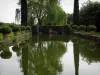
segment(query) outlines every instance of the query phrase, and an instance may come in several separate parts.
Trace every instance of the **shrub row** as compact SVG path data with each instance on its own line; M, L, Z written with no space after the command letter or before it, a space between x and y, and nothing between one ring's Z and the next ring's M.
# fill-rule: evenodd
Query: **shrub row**
M76 25L72 25L71 27L73 30L84 31L87 29L89 31L96 31L96 29L97 29L95 25L90 25L86 27L85 25L78 25L80 26Z
M28 30L31 30L31 27L29 26L17 26L19 25L7 26L4 25L0 26L0 33L7 34L13 32L11 31L15 32Z

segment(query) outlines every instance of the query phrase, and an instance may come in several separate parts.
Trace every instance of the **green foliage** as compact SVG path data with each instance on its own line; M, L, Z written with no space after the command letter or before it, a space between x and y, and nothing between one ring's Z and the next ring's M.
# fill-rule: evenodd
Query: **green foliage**
M0 56L2 57L0 58L7 59L11 58L12 54L12 53L8 51L6 52L3 51Z
M21 26L21 31L23 31L27 28L25 26Z
M73 15L71 14L67 14L67 24L72 24L73 22Z
M100 12L100 7L99 9L100 5L100 2L95 1L91 1L89 0L83 4L80 10L80 23L84 25L94 25L95 24L96 25L95 21L96 21L95 17L98 12L99 10ZM99 17L98 16L98 18L99 18Z
M13 32L17 32L20 31L20 27L16 25L17 26L13 26L12 29Z
M0 34L2 31L2 27L0 27Z
M72 25L72 29L75 30L79 29L78 28L78 26L76 25Z
M89 31L95 31L96 30L96 26L94 25L89 25L88 28Z
M15 53L16 52L20 51L20 48L16 45L12 47L12 49Z
M31 27L30 26L26 26L26 30L31 30Z
M79 28L80 31L85 31L86 30L86 26L84 25L80 25Z
M6 34L7 34L11 33L12 29L10 27L6 26L2 26L1 31L1 33Z
M38 22L37 20L38 23L36 24L41 25L48 25L50 22L50 25L62 25L66 23L66 14L62 9L60 5L60 0L28 0L28 24L30 25L34 25L37 18Z

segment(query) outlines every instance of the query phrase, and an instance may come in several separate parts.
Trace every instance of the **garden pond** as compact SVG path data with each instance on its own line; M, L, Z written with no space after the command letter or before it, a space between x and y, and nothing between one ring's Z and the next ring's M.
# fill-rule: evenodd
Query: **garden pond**
M0 75L100 75L100 43L97 43L90 40L84 39L78 37L70 36L65 36L59 35L55 36L51 35L47 36L45 35L37 36L33 36L31 37L23 35L24 36L17 36L14 38L0 40Z

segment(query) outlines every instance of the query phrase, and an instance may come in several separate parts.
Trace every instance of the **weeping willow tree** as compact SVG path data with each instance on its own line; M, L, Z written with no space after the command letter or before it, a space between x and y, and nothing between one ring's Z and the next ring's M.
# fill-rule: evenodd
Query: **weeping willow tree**
M53 24L54 26L54 24L57 25L64 25L62 24L66 23L66 14L62 9L60 5L60 0L28 0L22 1L24 0L19 0L18 5L22 6L21 7L20 11L21 9L21 24L23 25L27 25L27 21L28 23L28 25L32 25L36 24L41 25L47 25L49 23ZM18 14L16 11L16 16L15 18L18 22L19 17L18 19Z
M66 21L67 14L66 16L66 14L58 4L57 6L55 6L52 10L52 8L48 10L48 12L46 16L44 17L43 21L43 25L47 25L49 23L52 25L61 25L66 24L67 19Z
M28 23L29 25L33 25L36 20L37 22L37 24L40 25L45 25L49 23L49 22L53 24L63 24L65 20L65 16L66 14L65 13L60 6L60 0L28 0Z

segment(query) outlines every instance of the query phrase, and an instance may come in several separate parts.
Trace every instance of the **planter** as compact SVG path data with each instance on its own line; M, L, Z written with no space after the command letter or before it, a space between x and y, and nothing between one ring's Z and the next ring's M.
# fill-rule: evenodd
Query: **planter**
M10 33L5 33L7 34L3 34L3 38L5 39L9 38Z
M93 36L95 32L94 31L90 31L90 35Z

